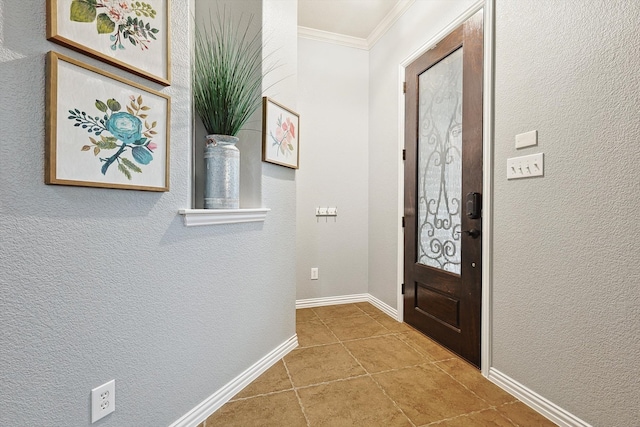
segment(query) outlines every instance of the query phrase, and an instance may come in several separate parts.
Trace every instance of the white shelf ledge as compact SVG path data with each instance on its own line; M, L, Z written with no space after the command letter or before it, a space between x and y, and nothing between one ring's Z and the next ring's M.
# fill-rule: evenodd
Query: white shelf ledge
M267 214L270 210L269 208L254 208L250 209L182 209L177 212L183 216L185 227L195 226L214 225L252 222L263 222Z

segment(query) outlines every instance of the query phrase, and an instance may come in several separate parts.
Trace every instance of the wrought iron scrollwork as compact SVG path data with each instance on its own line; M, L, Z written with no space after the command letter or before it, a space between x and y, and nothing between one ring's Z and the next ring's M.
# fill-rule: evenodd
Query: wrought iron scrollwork
M460 274L461 186L462 102L462 47L421 75L419 85L419 164L418 201L418 263Z

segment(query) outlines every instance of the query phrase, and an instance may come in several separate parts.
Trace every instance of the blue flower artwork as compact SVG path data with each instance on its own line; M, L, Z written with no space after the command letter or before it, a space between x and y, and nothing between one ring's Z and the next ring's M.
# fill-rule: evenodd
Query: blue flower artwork
M137 98L131 94L128 104L124 106L127 111L122 111L122 106L114 97L105 101L95 100L95 107L101 114L93 116L77 109L69 110L68 119L74 121L73 126L83 129L90 134L89 138L90 144L83 145L80 151L93 152L94 157L98 158L102 174L106 175L110 167L116 162L117 168L128 180L132 180L132 173L142 173L143 171L139 165L148 165L153 159L153 154L157 146L151 139L158 133L155 129L157 125L156 121L149 123L147 119L151 108L145 105L141 94ZM112 154L103 158L101 154L106 155Z

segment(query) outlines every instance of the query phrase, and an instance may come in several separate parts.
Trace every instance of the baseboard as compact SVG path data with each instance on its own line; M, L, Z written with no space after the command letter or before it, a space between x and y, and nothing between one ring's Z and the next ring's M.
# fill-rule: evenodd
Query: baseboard
M362 302L368 302L370 303L396 320L398 320L398 310L383 302L370 294L366 293L364 294L357 294L319 298L305 299L296 301L296 309L335 305Z
M489 371L488 379L508 392L535 410L562 427L592 427L592 426L533 391L494 368L490 368Z
M294 335L235 378L202 402L182 417L168 427L195 427L202 422L227 402L240 391L286 355L298 346L297 335Z
M296 309L335 305L369 301L369 294L353 294L351 295L347 295L330 297L316 298L306 299L300 300L296 300Z
M400 321L398 315L398 310L385 303L372 295L368 293L368 302L370 303L397 321Z

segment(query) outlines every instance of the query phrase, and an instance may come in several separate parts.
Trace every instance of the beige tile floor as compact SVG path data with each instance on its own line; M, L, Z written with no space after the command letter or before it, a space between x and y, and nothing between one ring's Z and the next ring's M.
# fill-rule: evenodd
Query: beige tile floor
M484 378L475 368L405 324L399 323L368 303L359 303L297 310L297 331L299 347L282 359L202 423L199 427L238 426L316 427L385 426L458 426L471 427L556 426L551 422Z

